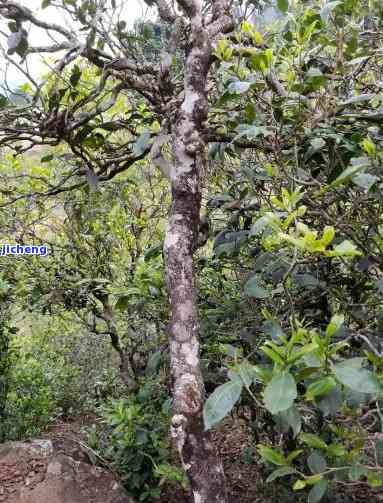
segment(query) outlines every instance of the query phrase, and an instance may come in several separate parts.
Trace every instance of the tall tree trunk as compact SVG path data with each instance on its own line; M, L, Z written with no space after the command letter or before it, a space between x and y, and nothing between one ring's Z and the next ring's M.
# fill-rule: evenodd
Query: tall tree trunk
M8 312L8 307L3 307L0 311L0 443L4 441L6 433L4 423L5 425L7 400L9 388L9 379L10 361L9 344L10 342L8 333L5 326L5 322Z
M164 247L167 283L171 306L170 345L171 368L173 379L173 412L171 432L179 453L183 466L190 481L195 503L227 503L225 480L222 464L218 458L209 432L204 431L202 412L205 392L200 366L198 337L199 329L193 259L193 255L197 242L200 213L201 191L199 178L205 157L205 145L201 136L202 125L207 113L206 81L209 68L211 46L200 19L192 21L191 48L185 67L184 100L174 129L173 154L174 164L170 173L172 196L172 203Z

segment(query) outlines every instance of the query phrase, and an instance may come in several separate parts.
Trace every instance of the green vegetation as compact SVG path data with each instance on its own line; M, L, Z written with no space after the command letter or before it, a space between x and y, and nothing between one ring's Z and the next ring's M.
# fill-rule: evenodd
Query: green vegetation
M357 483L375 489L383 486L383 169L383 7L380 0L290 0L239 2L205 1L203 17L193 14L200 2L178 0L176 12L166 0L146 1L156 12L154 19L137 21L131 29L119 15L118 1L44 1L40 15L0 0L0 18L7 21L4 59L20 68L34 52L57 56L56 67L37 77L24 71L25 84L18 90L22 102L5 85L0 100L0 243L48 244L48 256L0 255L0 441L34 437L58 422L86 422L86 440L96 458L114 469L136 501L159 501L168 491L191 490L197 503L228 503L220 459L214 454L212 430L236 432L243 418L251 435L242 453L251 452L258 486L283 488L289 500L315 503ZM62 10L81 35L51 23L42 27L38 20L51 10ZM32 24L58 36L61 43L41 48L25 30Z

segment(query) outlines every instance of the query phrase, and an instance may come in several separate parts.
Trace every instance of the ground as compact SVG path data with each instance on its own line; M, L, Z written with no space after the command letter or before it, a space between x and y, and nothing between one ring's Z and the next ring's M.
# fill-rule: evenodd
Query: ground
M257 457L254 447L254 439L244 420L229 417L223 423L213 434L214 442L223 461L228 484L229 496L230 503L295 503L307 501L306 496L290 492L283 485L265 484L262 479L266 476L264 467ZM78 457L84 449L88 451L89 458L95 463L99 462L105 466L105 461L98 459L97 454L87 449L83 435L83 427L90 424L95 419L90 417L72 422L58 422L51 426L41 437L65 444L66 438L72 441L67 445L78 445L79 449L73 455ZM36 458L31 460L28 464L9 464L0 472L0 486L6 487L9 494L17 488L19 484L34 485L38 484L46 468L44 460ZM383 502L383 488L371 489L366 484L355 483L348 486L337 484L335 491L325 499L321 503L376 503ZM158 503L191 503L190 494L186 491L169 486L166 490ZM5 493L0 491L0 503L7 501Z

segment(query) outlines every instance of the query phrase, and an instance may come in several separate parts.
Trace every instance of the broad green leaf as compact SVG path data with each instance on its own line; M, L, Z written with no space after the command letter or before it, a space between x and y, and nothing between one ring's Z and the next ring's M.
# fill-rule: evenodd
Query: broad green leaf
M360 144L363 149L368 155L372 157L373 156L376 154L376 147L375 143L370 139L372 138L367 137Z
M288 466L284 467L282 467L278 469L277 469L270 474L266 480L266 483L272 482L278 478L295 473L296 473L296 469L292 467Z
M335 8L343 3L343 0L337 0L333 1L330 1L325 4L320 13L320 15L323 21L327 22L331 14L331 13Z
M284 411L278 413L275 417L276 422L281 424L283 431L288 431L289 428L291 428L293 432L293 439L300 433L302 424L301 420L301 416L298 410L294 405L288 409Z
M377 461L380 466L383 466L383 439L377 439L375 443L375 448Z
M355 158L351 160L351 165L346 168L331 184L332 187L337 187L352 179L352 178L362 170L370 166L371 164L370 160L366 157L361 157L359 158Z
M363 102L370 101L376 96L372 94L361 94L352 97L346 100L339 103L339 106L344 106ZM350 64L351 62L347 63Z
M292 375L289 372L285 371L280 374L274 376L265 389L264 394L264 404L271 414L275 414L287 410L292 406L297 395L297 390L295 381Z
M253 382L255 382L259 380L259 375L254 365L252 365L245 361L236 368L237 372L247 388L249 388Z
M276 320L271 319L264 321L263 327L262 327L265 334L269 336L274 340L276 341L278 340L285 335L280 325Z
M370 469L367 473L367 480L370 486L374 488L383 486L383 474Z
M163 244L159 244L161 245L155 245L151 247L145 251L144 258L145 262L146 262L160 255L161 255L163 248Z
M259 136L268 136L273 133L265 127L263 126L259 126L248 124L241 124L237 126L236 131L238 134L235 139L239 139L244 136L248 138L250 140L257 138Z
M257 220L252 226L250 230L249 235L250 237L256 235L260 234L262 231L273 223L277 223L279 221L278 217L274 214L270 212L264 215Z
M294 483L293 488L293 490L296 491L303 489L306 487L306 482L303 480L298 480Z
M268 298L271 294L271 292L260 286L258 280L256 276L251 277L246 283L244 287L244 292L248 297L252 297L260 299Z
M230 83L228 87L228 91L233 94L242 94L248 91L250 87L251 84L249 82L239 81L235 81Z
M327 145L324 139L319 137L318 138L314 138L314 139L310 141L310 143L313 149L313 153L314 153L320 150Z
M163 351L159 350L150 355L146 366L145 373L147 376L151 376L155 374L158 370L160 366L163 359Z
M307 399L312 400L315 398L328 394L336 385L335 380L329 376L314 382L309 385L306 391L306 395Z
M360 255L361 255L361 253L357 248L351 241L347 240L346 240L339 244L340 245L335 246L333 250L327 251L324 253L328 256L330 256L337 257L335 256L352 257Z
M341 328L344 323L344 315L340 314L333 315L326 329L326 335L329 339L330 338Z
M0 109L3 108L8 105L9 102L7 97L2 94L0 94Z
M321 479L311 490L308 495L308 503L317 503L322 499L325 494L327 489L328 483L326 479Z
M70 78L70 82L73 87L76 87L80 80L82 72L79 66L77 64L73 67Z
M7 40L8 48L7 54L11 55L17 53L21 57L23 57L28 49L28 33L24 28L20 28L17 32L14 32L9 35Z
M277 0L277 6L280 11L284 13L287 13L289 6L289 1L287 0Z
M295 362L304 356L318 349L318 345L315 343L309 343L301 348L300 350L294 352L290 355L288 359L288 363L291 364Z
M348 474L350 480L353 481L358 481L361 477L366 475L367 474L367 470L364 466L358 465L352 465L354 466L350 467Z
M289 464L300 455L303 451L302 449L297 449L288 454L287 458L286 458Z
M286 465L287 465L287 461L283 454L278 450L259 444L258 446L257 444L257 449L263 459L273 464L281 466Z
M214 255L219 258L220 258L226 255L230 256L239 249L236 241L227 241L229 242L225 242L218 245L214 248Z
M204 405L203 414L205 429L208 430L223 419L233 408L236 403L239 399L242 391L243 385L240 379L235 379L217 387L211 395L209 396Z
M264 344L261 348L261 349L275 364L283 366L285 363L284 359L282 358L280 354L276 352L271 348L265 345Z
M327 449L327 445L319 436L309 433L301 433L300 435L300 439L310 447L318 449L322 449L325 450Z
M327 467L327 463L325 458L320 454L316 451L313 451L307 459L307 463L309 468L313 474L319 474L325 471Z
M143 154L147 148L150 142L151 136L149 129L145 129L145 130L139 137L134 145L133 150L134 155L139 156Z
M130 301L130 297L128 296L120 296L115 304L114 308L120 311L124 311L127 307L128 306Z
M334 365L333 369L336 377L340 383L358 392L374 394L380 394L383 390L383 386L375 375L369 370L362 368L356 368L347 364L347 360L338 364Z
M368 173L361 173L353 178L353 182L360 187L366 190L367 191L371 190L369 189L380 179L376 176Z
M347 451L346 452L346 448L343 445L334 443L329 445L327 451L328 455L335 457L340 457L345 455Z

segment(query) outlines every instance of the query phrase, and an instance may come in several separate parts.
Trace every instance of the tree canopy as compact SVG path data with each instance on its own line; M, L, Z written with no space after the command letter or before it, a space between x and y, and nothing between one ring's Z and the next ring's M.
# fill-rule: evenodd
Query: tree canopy
M0 202L2 243L48 244L48 256L0 256L0 411L2 439L31 435L45 427L57 413L66 418L91 410L108 424L105 430L92 429L88 438L94 449L111 462L137 500L158 501L168 485L184 488L195 503L225 503L235 498L216 447L216 432L228 425L237 432L243 419L250 433L244 448L260 479L283 488L286 498L314 503L356 483L377 487L382 484L383 350L381 334L383 316L382 159L382 21L383 7L379 0L279 0L275 1L185 0L145 0L151 14L131 24L126 17L126 2L89 0L44 0L36 13L24 2L0 0L1 56L5 68L0 99ZM25 82L15 89L7 77L7 68L15 67ZM30 67L38 54L44 62L43 72ZM30 429L33 416L41 417L36 430ZM52 13L66 22L52 23ZM81 408L73 398L85 400Z

